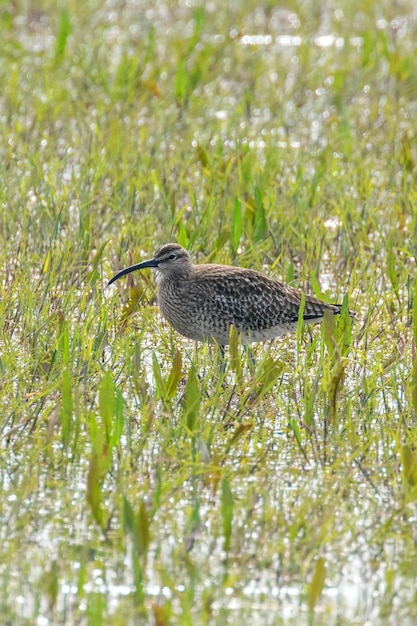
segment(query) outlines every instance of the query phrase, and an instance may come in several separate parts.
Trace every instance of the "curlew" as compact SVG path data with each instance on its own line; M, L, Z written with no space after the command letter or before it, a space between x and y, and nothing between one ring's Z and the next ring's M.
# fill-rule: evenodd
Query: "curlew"
M216 264L194 265L187 250L175 243L168 243L159 248L153 258L123 269L111 278L109 285L128 273L146 268L155 268L156 274L158 305L163 315L173 328L182 335L196 341L205 341L223 346L229 344L231 326L236 328L244 344L272 339L297 329L302 291L252 269ZM306 295L302 321L308 324L322 321L325 311L339 315L342 306L326 303L310 295Z

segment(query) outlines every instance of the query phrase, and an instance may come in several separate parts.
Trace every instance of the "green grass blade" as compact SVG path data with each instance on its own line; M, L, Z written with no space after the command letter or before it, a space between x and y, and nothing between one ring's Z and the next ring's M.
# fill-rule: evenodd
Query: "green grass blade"
M308 587L308 603L310 612L312 612L316 606L318 601L319 600L323 590L326 576L326 568L324 559L320 557L316 560L313 573L311 581Z
M190 433L194 433L194 431L198 430L200 420L199 415L200 403L201 399L200 394L199 383L195 367L193 364L190 368L187 379L185 388L184 407L184 418L186 426Z
M64 57L68 39L72 29L71 24L70 14L68 8L62 8L60 16L59 28L56 39L55 52L55 61L61 61Z
M115 413L116 400L115 399L115 387L111 373L107 370L104 374L99 387L99 411L103 426L106 441L109 442L112 429L112 424Z
M62 402L60 412L62 439L64 447L68 446L70 442L73 429L73 408L72 387L71 376L68 370L65 369L62 376Z
M235 256L241 239L243 230L242 209L239 200L235 198L232 217L232 225L230 239L231 246L233 255Z
M224 550L229 553L231 542L233 519L234 501L229 481L225 476L221 482L221 514L223 531L224 541Z

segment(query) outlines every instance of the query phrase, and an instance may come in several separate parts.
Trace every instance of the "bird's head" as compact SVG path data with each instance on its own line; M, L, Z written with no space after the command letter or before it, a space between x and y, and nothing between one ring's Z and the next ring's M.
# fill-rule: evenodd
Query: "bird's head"
M175 243L168 243L159 248L151 259L139 263L123 269L110 279L108 286L123 276L137 270L148 268L155 268L161 277L189 276L192 266L191 260L188 252L181 246Z

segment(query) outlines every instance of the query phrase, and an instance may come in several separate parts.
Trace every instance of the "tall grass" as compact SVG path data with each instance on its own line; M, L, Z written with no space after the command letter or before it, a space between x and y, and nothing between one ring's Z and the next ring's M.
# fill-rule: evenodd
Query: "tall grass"
M0 306L1 498L0 603L4 624L292 624L415 624L416 388L416 278L415 12L413 3L351 3L347 6L291 2L285 7L266 2L222 3L88 2L9 4L0 9L2 45L0 116L0 256L2 271ZM303 328L279 341L254 345L255 365L233 335L224 373L216 348L190 343L170 329L156 310L154 278L145 271L107 289L107 279L121 266L151 255L157 246L175 240L189 249L195 262L222 262L257 268L343 306L341 319L328 318L320 328Z

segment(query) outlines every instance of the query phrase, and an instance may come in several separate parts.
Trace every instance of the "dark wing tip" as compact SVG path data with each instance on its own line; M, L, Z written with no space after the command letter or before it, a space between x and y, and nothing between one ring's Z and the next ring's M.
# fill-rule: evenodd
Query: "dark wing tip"
M335 308L327 308L320 312L310 313L306 315L304 313L303 318L305 321L314 320L318 320L322 319L326 310L330 312L334 315L341 315L342 305L340 304L334 304L330 306ZM354 310L349 310L348 313L350 317L354 320L358 320L359 318L358 314Z

